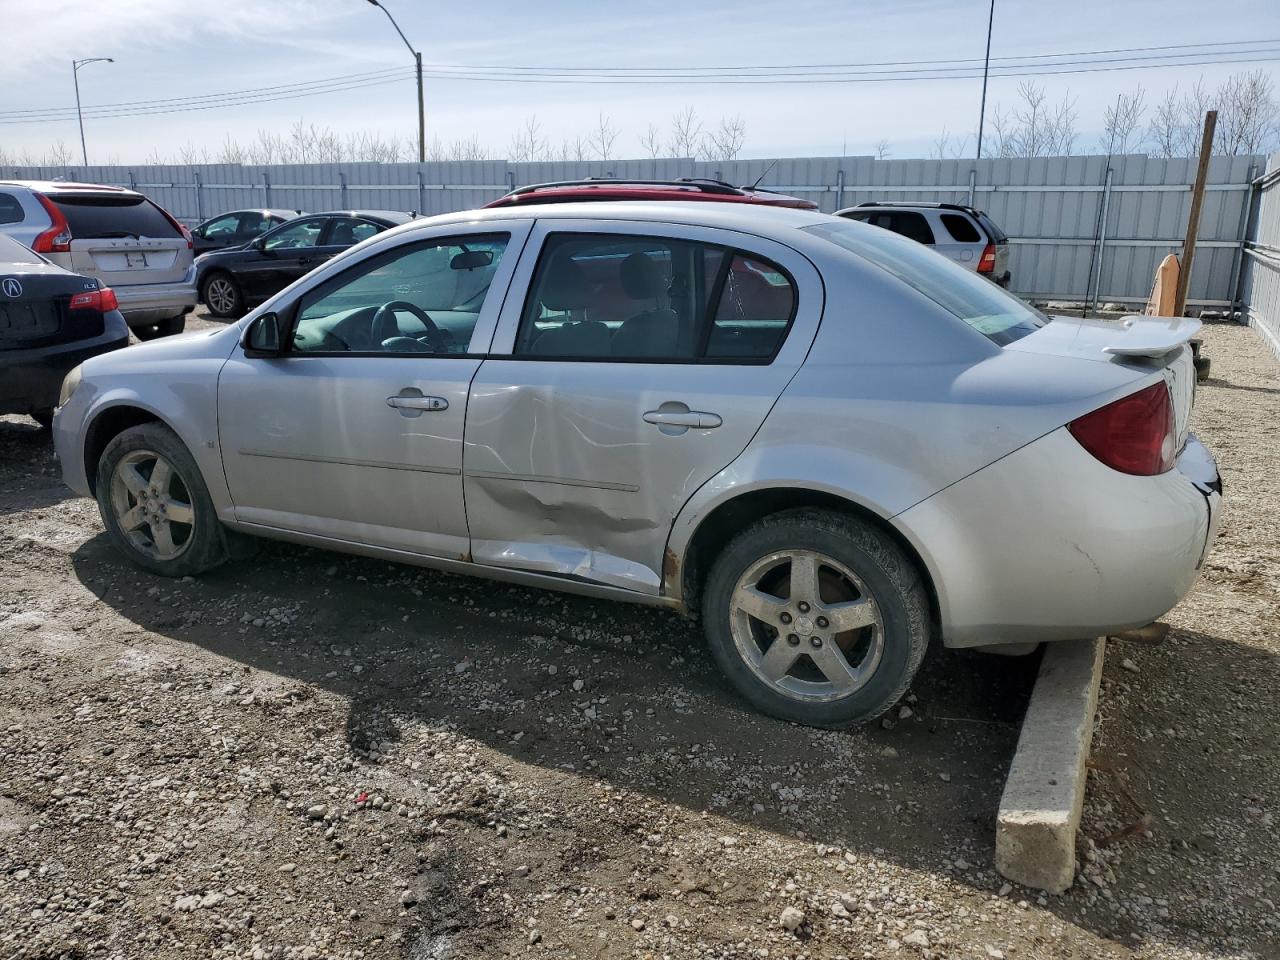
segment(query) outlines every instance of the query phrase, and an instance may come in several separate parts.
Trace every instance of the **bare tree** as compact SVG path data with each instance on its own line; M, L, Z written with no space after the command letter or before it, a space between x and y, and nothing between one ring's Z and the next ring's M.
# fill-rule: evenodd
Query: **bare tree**
M44 165L55 166L67 166L74 162L74 151L63 140L59 139L51 147Z
M732 117L722 117L718 126L715 130L707 132L699 145L699 154L702 159L712 161L726 161L738 159L745 142L745 122L739 114Z
M1140 131L1145 108L1145 92L1139 83L1132 93L1118 95L1115 104L1108 107L1105 112L1103 130L1098 142L1099 152L1110 154L1124 154L1141 147L1144 139Z
M934 159L945 159L949 147L951 138L945 126L939 135L934 139L930 155Z
M216 156L215 162L222 164L241 164L246 162L246 155L243 147L228 134L226 134Z
M207 146L198 147L189 140L184 145L178 149L178 159L180 163L189 165L209 163L210 152Z
M875 152L877 160L885 160L890 159L892 155L890 149L890 145L888 139L881 139L874 145Z
M595 129L589 134L588 141L597 159L604 160L609 160L613 158L614 145L620 133L608 117L600 112Z
M663 145L661 139L661 135L657 126L651 122L648 126L644 134L640 137L641 148L648 154L650 158L656 158L660 157L663 151Z
M693 107L689 106L673 116L668 151L672 157L689 158L697 156L702 132L702 125Z
M1215 152L1232 156L1262 152L1275 144L1280 135L1280 104L1277 100L1273 81L1262 69L1254 71L1238 73L1231 76L1217 89L1215 100L1219 112L1215 138Z
M517 131L513 136L509 150L509 158L515 162L527 162L540 159L545 155L547 143L542 134L542 128L535 115L531 115Z
M1075 102L1067 95L1056 105L1049 103L1044 88L1029 79L1018 86L1019 103L1007 113L1002 104L997 103L993 111L991 122L995 147L991 154L1002 157L1028 157L1070 155L1077 135Z

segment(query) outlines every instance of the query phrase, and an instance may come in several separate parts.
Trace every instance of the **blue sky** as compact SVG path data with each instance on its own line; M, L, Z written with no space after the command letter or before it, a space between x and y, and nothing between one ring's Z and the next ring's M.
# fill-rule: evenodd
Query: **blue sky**
M988 0L795 0L640 4L622 0L458 3L385 0L428 63L543 65L558 67L758 65L906 61L983 56ZM0 0L0 20L7 34L0 66L0 111L72 106L71 57L115 57L115 64L90 64L81 73L84 105L188 96L306 81L409 64L409 55L382 14L362 0L45 0ZM971 79L896 83L732 86L622 86L489 83L429 79L426 90L428 134L446 140L474 136L503 157L515 127L535 113L552 142L586 132L602 111L620 131L617 156L643 156L639 138L650 121L665 129L674 113L690 105L710 125L725 115L740 115L746 123L746 156L868 154L884 139L895 157L927 156L942 128L963 136L976 126L981 81ZM1080 0L1064 3L997 0L992 57L1280 37L1280 3L1205 3L1201 0ZM90 161L140 162L155 152L172 156L186 141L216 147L226 136L249 141L260 128L283 129L300 118L346 133L365 129L412 140L417 131L413 80L319 97L138 118L87 121ZM1077 153L1095 145L1106 105L1141 81L1152 101L1176 83L1186 87L1202 76L1211 87L1233 71L1260 66L1280 79L1280 64L1197 66L1041 78L1053 100L1070 93L1079 112ZM75 121L0 126L0 149L43 153L53 139L77 144ZM1018 79L993 80L989 102L1012 102Z

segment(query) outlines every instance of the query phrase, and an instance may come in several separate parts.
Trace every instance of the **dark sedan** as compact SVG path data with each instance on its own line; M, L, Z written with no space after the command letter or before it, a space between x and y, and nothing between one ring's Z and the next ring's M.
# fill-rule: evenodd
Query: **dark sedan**
M65 375L87 358L128 345L129 330L113 292L97 280L73 273L45 259L10 237L0 234L0 414L13 413L28 414L48 428Z
M251 241L272 228L304 214L302 210L264 209L230 211L204 221L191 231L195 255L240 245Z
M202 255L196 259L196 282L200 298L215 317L236 317L270 297L323 262L362 240L412 219L410 215L392 211L335 211L300 217L278 226L246 244Z

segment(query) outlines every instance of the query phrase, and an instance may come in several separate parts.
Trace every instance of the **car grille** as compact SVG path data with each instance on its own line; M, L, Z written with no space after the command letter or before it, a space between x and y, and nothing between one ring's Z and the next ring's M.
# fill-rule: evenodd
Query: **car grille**
M55 304L48 302L10 302L0 304L0 349L10 349L33 346L56 336L61 329L61 311Z

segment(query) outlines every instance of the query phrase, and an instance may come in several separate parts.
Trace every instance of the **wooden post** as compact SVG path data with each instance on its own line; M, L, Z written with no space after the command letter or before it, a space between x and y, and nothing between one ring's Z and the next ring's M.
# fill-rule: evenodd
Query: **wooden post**
M1217 110L1209 110L1205 116L1196 177L1193 190L1187 229L1180 261L1173 316L1182 317L1185 313L1200 217L1216 125Z

